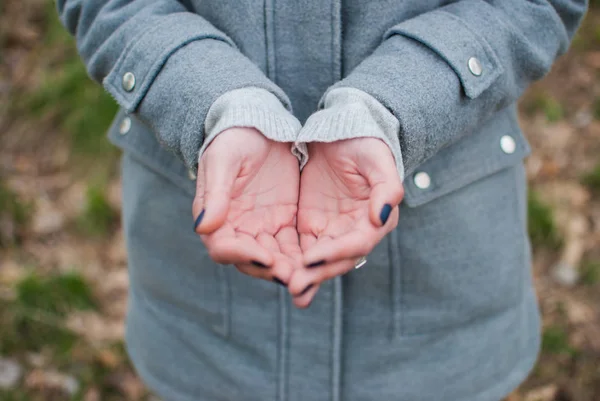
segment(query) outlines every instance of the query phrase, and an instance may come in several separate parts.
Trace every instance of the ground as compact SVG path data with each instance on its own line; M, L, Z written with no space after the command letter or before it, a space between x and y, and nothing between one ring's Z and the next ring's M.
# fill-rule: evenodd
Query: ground
M105 133L117 106L96 84L90 81L74 50L73 42L58 23L50 0L3 0L0 9L0 401L75 400L90 401L147 400L151 398L129 364L122 343L127 291L126 257L120 225L120 183L118 175L118 152L105 140ZM534 150L526 162L530 186L529 229L534 249L533 271L544 319L542 355L529 379L509 397L508 401L600 401L600 2L596 0L568 54L562 57L547 77L529 89L521 102L521 124Z

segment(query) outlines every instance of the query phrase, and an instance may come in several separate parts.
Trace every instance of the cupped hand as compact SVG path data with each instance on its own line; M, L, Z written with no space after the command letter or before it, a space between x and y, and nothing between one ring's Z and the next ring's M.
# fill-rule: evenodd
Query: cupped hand
M399 208L404 192L392 153L384 142L375 138L356 138L329 143L312 143L308 145L310 159L302 172L298 210L298 229L303 256L303 267L294 271L289 284L289 290L297 307L305 307L309 305L322 282L348 272L353 269L358 258L368 255L381 239L398 225Z
M284 284L288 283L293 270L301 264L301 254L296 227L296 218L299 189L299 162L291 152L289 143L275 142L264 137L258 130L251 128L231 128L220 133L206 149L199 163L196 194L193 204L193 215L195 219L195 230L201 237L212 259L220 264L233 264L241 271L252 276Z

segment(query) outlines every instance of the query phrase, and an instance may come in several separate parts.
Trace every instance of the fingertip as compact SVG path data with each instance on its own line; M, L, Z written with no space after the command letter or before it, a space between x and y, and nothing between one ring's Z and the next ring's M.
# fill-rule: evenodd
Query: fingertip
M385 226L394 210L401 202L403 195L403 190L402 185L398 187L392 184L385 184L381 183L373 188L370 201L369 216L371 223L376 227L380 227Z
M255 278L269 281L271 280L271 276L268 269L260 269L262 268L257 269L256 267L251 264L234 264L235 268L241 273L249 276Z
M293 297L293 301L295 305L299 308L304 309L309 307L312 303L319 289L319 285L316 283L311 283L298 295Z
M251 263L254 266L263 269L267 269L270 267L265 264L261 262L254 260L252 260Z
M307 302L303 300L293 299L293 302L295 306L299 309L306 309L310 306L310 302L311 301Z
M311 283L302 290L298 295L298 297L300 297L306 294L312 289L314 288L315 284L313 283Z
M328 249L327 245L324 241L322 242L316 243L303 253L302 258L303 262L303 266L309 269L319 267L324 265L328 262L323 255L330 255L327 253ZM328 239L327 243L331 242Z
M288 285L282 280L277 277L274 277L273 276L272 281L281 286L287 288Z
M308 294L304 296L300 297L295 297L293 298L293 302L296 307L300 309L307 309L312 303L316 294L316 292L313 294Z
M213 233L222 227L226 220L226 216L227 210L220 210L216 208L208 206L210 207L203 208L201 212L196 219L195 224L194 231L199 234L204 235L212 234Z
M259 244L252 238L238 237L240 238L217 238L206 244L209 257L214 261L221 264L247 264L250 266L258 267L251 262L253 261L258 262L266 266L272 266L273 262L273 258L270 252Z
M382 226L384 226L388 220L393 209L391 205L387 202L382 208L379 215L379 218Z
M196 218L194 224L194 231L197 232L198 232L198 228L200 224L201 224L205 214L206 209L202 209L198 216Z
M324 260L319 260L314 262L308 263L306 265L307 268L314 268L322 266L326 264L326 261Z
M276 261L271 252L263 246L259 244L254 250L254 255L250 262L253 266L266 270L273 269L277 266Z

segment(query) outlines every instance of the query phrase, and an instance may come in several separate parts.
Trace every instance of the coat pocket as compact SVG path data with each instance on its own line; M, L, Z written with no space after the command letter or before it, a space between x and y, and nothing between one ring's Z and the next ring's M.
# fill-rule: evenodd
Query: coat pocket
M133 117L119 114L110 132L111 141L125 151L122 167L123 183L123 224L128 254L128 267L132 294L145 299L148 306L164 314L176 316L196 324L203 324L220 334L227 335L229 330L229 292L226 267L217 264L211 260L206 249L200 239L193 231L193 218L191 210L195 186L182 162L159 146L151 131Z
M410 207L418 207L457 190L508 167L518 164L530 153L529 145L517 123L516 111L509 108L498 114L480 129L478 133L468 136L456 143L442 150L435 156L421 165L404 180L405 194L404 203Z
M522 160L529 152L529 147L511 112L499 115L483 127L480 131L447 148L418 168L405 182L406 194L403 205L398 229L399 267L398 294L396 298L400 304L395 318L400 320L397 324L402 335L417 335L446 330L488 318L518 306L529 287L530 279L529 274L530 254L526 223L526 178Z

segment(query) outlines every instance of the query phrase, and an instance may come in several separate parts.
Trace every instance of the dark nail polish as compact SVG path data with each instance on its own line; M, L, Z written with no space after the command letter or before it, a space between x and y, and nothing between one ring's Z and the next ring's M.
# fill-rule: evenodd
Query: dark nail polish
M287 287L287 284L278 278L277 277L273 277L272 281L284 287Z
M251 264L257 267L262 268L268 268L268 266L260 262L256 261L251 261Z
M310 264L307 265L308 268L312 268L324 265L327 262L324 260L319 260L321 261L314 262Z
M382 209L380 215L380 219L382 223L382 225L385 225L390 215L392 210L392 206L389 204L385 204Z
M314 284L311 284L307 286L298 296L302 296L304 295L310 290L314 287Z
M200 224L201 223L205 213L205 209L203 209L196 219L194 225L194 230L195 232L197 228Z

